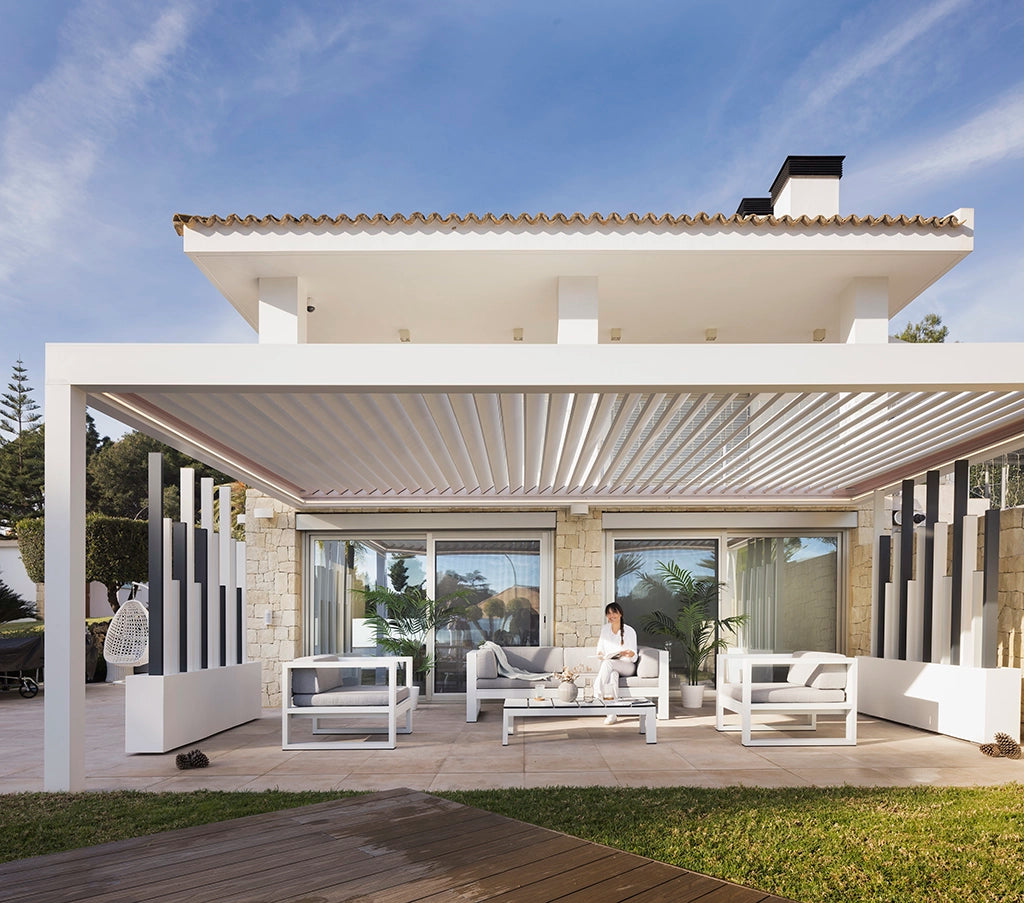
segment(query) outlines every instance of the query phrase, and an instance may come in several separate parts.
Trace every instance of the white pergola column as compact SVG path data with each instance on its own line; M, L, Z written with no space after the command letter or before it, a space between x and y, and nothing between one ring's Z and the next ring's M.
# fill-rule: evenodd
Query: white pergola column
M559 276L558 281L558 323L557 340L558 344L598 344L598 278L586 276Z
M304 344L307 340L307 297L304 281L297 277L259 278L258 329L258 343L292 344Z
M71 385L47 383L45 393L46 417L45 448L45 573L46 577L44 740L44 790L49 791L74 791L84 789L85 769L84 743L85 667L85 454L86 412L85 393Z
M889 297L888 278L853 278L842 294L840 300L840 340L849 343L867 343L884 344L888 342L888 328L889 318L888 303Z

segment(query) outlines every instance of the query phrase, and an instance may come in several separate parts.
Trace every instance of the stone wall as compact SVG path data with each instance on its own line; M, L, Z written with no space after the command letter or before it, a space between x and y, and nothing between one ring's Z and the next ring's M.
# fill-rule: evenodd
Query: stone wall
M247 649L248 657L262 661L263 706L276 708L281 703L280 664L302 655L302 630L301 625L302 591L300 535L295 528L295 510L252 489L248 489L246 495ZM257 507L273 509L274 515L270 520L254 518L253 509ZM268 609L271 613L271 625L265 624L265 613Z
M604 621L604 604L602 574L603 540L601 512L592 509L587 516L570 515L565 508L558 510L556 517L554 576L555 588L555 645L573 647L590 645L597 642Z
M870 498L858 508L858 526L850 534L850 546L849 551L850 571L847 596L846 650L848 655L869 655L871 650L872 588L872 565L874 550L874 513L873 502Z

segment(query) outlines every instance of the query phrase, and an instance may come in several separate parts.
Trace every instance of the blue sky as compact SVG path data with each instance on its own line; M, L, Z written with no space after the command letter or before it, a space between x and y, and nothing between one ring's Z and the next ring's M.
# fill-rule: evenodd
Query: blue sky
M1024 241L1024 5L996 0L935 0L931 2L613 2L606 0L359 2L0 0L0 287L0 377L21 356L42 402L45 341L255 341L255 335L185 257L171 223L172 213L217 214L476 212L733 212L741 196L764 196L786 154L846 154L842 213L943 215L963 206L976 207L976 251L906 311L895 327L936 310L959 341L1024 341L1020 299Z

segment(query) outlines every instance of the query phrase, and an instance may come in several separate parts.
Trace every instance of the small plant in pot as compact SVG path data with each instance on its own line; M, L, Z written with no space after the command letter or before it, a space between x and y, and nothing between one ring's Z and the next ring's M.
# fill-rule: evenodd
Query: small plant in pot
M376 643L386 653L397 656L410 656L413 662L413 679L417 689L425 689L427 673L434 667L434 661L427 651L426 640L430 632L448 624L464 614L465 607L460 593L451 594L436 600L430 598L421 584L420 586L405 586L400 590L377 587L362 590L367 608L366 625L374 631Z
M678 612L674 618L661 611L654 611L642 619L642 628L649 633L664 635L679 643L685 662L685 682L681 687L684 708L700 708L703 703L704 687L700 683L700 675L711 655L728 647L726 633L735 633L749 621L746 614L723 618L716 618L718 598L722 584L710 578L694 578L691 573L672 562L659 562L657 575L644 575L643 580L650 586L666 589L677 598L679 605Z

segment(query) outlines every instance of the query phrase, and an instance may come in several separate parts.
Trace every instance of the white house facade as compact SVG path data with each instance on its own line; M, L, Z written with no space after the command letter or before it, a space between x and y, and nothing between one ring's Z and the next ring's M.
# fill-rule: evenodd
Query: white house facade
M973 250L974 213L963 207L944 217L840 215L841 157L789 157L765 198L744 198L735 215L446 215L302 217L174 216L185 252L255 331L257 341L242 345L50 345L47 349L47 671L45 784L49 790L81 787L84 775L79 586L84 578L84 419L86 404L229 473L248 485L245 641L248 658L264 662L263 703L278 704L277 663L311 652L368 650L358 589L375 582L421 582L435 594L458 588L475 593L471 616L430 638L438 662L427 692L440 696L464 691L464 652L489 635L525 644L583 645L598 634L606 601L621 599L630 618L643 614L642 576L667 560L723 581L723 612L751 615L745 645L767 652L812 648L926 661L961 657L959 608L952 622L931 614L919 625L906 545L891 535L893 494L946 480L955 464L1024 445L1024 345L918 345L889 342L889 321ZM1021 665L1004 634L1022 624L984 628L1004 666ZM955 639L930 642L936 621Z

